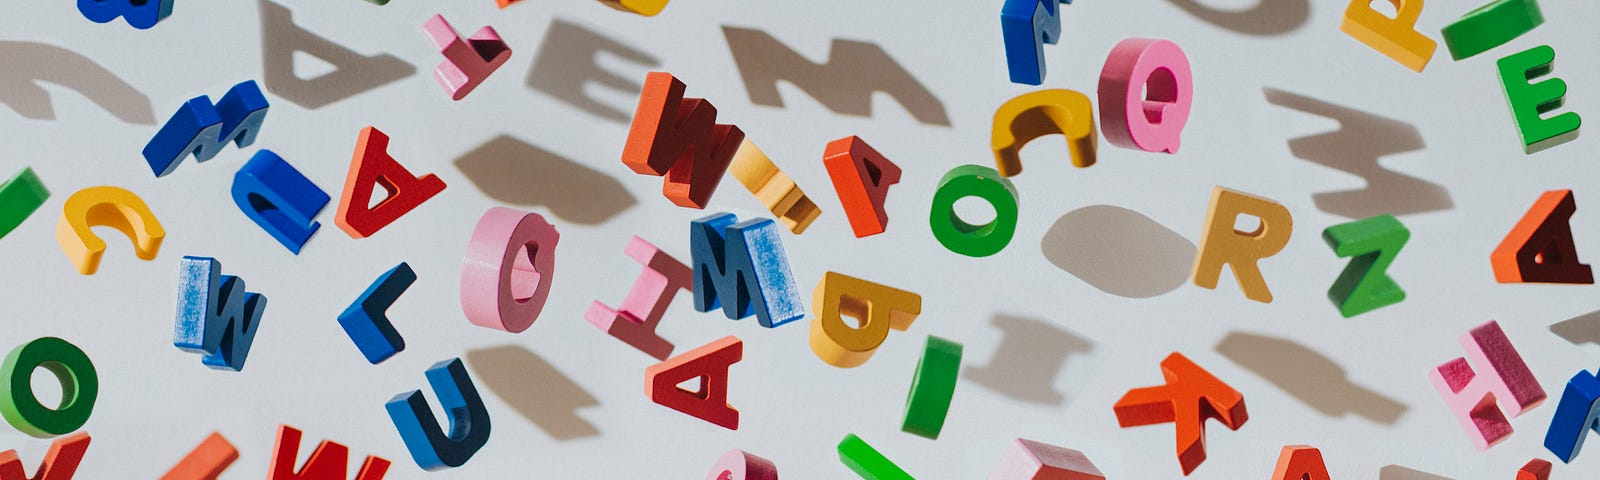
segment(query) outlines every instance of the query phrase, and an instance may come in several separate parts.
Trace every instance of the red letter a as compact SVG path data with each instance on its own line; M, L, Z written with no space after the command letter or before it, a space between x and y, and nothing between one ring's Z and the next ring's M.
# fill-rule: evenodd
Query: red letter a
M854 233L857 238L883 233L888 220L884 205L885 198L890 185L898 183L901 175L901 169L858 137L852 136L839 139L827 144L824 155L824 163L837 192Z
M729 336L647 368L646 373L646 395L654 402L704 420L731 430L737 430L739 412L727 403L728 367L742 359L742 341L735 336ZM689 391L677 386L681 383L698 377L700 384L698 391Z
M1274 473L1271 478L1275 480L1331 480L1321 454L1318 449L1305 445L1290 445L1283 447Z
M1575 201L1570 190L1552 190L1544 193L1491 254L1491 261L1496 279L1499 283L1524 283L1528 282L1549 283L1593 284L1593 277L1590 267L1579 262L1568 219L1575 213Z
M445 183L433 174L415 177L403 166L386 153L389 137L374 127L368 126L361 131L354 153L334 222L350 236L358 239L370 236L445 189ZM387 193L387 198L369 209L374 186L381 186Z

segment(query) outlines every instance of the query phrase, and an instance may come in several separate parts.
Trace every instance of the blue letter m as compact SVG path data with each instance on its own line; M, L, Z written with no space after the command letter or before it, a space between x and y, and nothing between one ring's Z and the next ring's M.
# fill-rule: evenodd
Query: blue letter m
M269 105L255 82L251 80L240 83L231 88L215 106L208 97L203 95L187 101L162 127L143 150L143 155L157 177L165 176L176 168L184 157L192 153L201 162L211 159L231 141L241 148L252 144L267 113Z
M803 302L792 276L777 228L772 220L760 218L737 223L734 214L720 213L691 222L691 251L694 274L694 295L696 311L707 312L720 305L728 319L741 319L754 314L763 327L772 328L801 318L805 315Z

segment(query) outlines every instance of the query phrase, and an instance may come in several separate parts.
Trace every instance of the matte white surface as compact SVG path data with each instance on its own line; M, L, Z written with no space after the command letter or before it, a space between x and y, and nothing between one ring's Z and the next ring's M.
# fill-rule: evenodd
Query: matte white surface
M1049 48L1046 86L1092 92L1105 54L1120 39L1146 35L1177 41L1194 65L1197 97L1178 155L1149 154L1100 143L1099 164L1073 169L1058 136L1041 138L1023 152L1020 228L1008 249L976 260L947 252L928 233L928 205L938 177L959 164L992 164L988 136L995 107L1032 87L1007 82L995 0L956 2L677 0L655 19L616 12L590 0L530 0L501 11L490 1L397 0L382 8L357 0L288 1L298 25L363 54L392 53L418 70L403 80L310 111L269 92L272 110L256 143L155 179L138 152L159 126L124 122L68 89L47 83L55 118L34 120L0 108L0 177L31 164L53 194L44 208L0 241L0 349L52 334L86 349L101 375L100 400L86 428L94 437L78 479L156 478L214 429L239 446L241 457L223 479L259 478L266 469L278 423L305 430L302 458L324 437L396 462L389 478L697 478L728 448L743 449L773 460L785 478L851 478L833 448L846 433L856 433L918 478L983 479L1015 437L1083 450L1110 479L1179 478L1171 425L1118 429L1111 405L1127 389L1161 383L1159 359L1178 350L1245 394L1251 419L1238 432L1208 424L1208 459L1190 479L1266 479L1283 444L1321 447L1334 479L1407 479L1392 464L1458 479L1507 479L1532 456L1550 457L1540 444L1566 378L1600 363L1600 345L1571 345L1547 326L1595 310L1595 286L1497 285L1487 255L1544 189L1573 188L1580 208L1571 225L1584 261L1600 261L1600 221L1592 179L1599 174L1592 135L1532 156L1523 155L1494 70L1495 59L1546 42L1557 49L1555 74L1571 86L1565 110L1600 115L1600 69L1592 29L1600 4L1575 0L1544 1L1545 26L1476 58L1452 62L1442 44L1424 74L1416 74L1337 31L1344 2L1315 1L1304 24L1280 36L1250 36L1208 23L1164 0L1080 0L1064 8L1064 39ZM601 68L638 83L649 69L671 71L757 142L825 211L807 233L783 237L800 287L807 292L830 269L922 294L924 312L908 332L895 332L867 365L849 371L826 366L809 351L804 321L773 330L693 310L688 294L675 300L660 331L682 352L732 333L746 341L745 360L733 367L731 400L742 413L741 429L730 432L649 402L642 393L643 371L654 360L590 326L582 314L593 299L617 306L641 267L621 250L637 234L688 261L687 222L714 211L768 216L736 180L726 179L706 212L676 208L659 195L661 179L633 174L618 159L628 127L526 86L525 79L553 19L575 23L649 53L660 67L601 55ZM460 260L477 217L495 204L455 166L456 159L503 134L576 161L620 182L636 203L598 225L550 214L562 235L550 304L530 331L515 336L467 324L456 299ZM1127 208L1197 242L1210 190L1217 184L1263 196L1287 205L1297 225L1287 249L1260 265L1277 300L1266 305L1246 300L1228 275L1215 292L1184 283L1151 299L1113 296L1052 265L1041 240L1062 215L1097 204ZM1401 216L1414 235L1390 271L1410 295L1403 303L1351 319L1342 319L1324 293L1344 265L1318 237L1322 228L1351 219L1319 210L1312 194L1362 188L1365 180L1291 155L1287 141L1338 129L1335 121L1268 103L1263 88L1274 88L1414 125L1427 148L1382 158L1384 166L1447 188L1451 208ZM171 17L148 31L86 21L70 1L12 2L0 21L3 40L48 43L85 55L146 95L157 123L193 95L219 96L237 81L263 78L257 3L180 1ZM295 257L237 211L227 193L233 174L257 147L273 149L337 199L359 129L368 124L391 135L390 153L414 173L437 173L449 189L371 238L353 241L334 226L332 204L318 217L324 228ZM825 59L834 37L878 44L938 98L952 125L923 125L887 96L875 96L870 117L837 115L797 88L782 84L783 108L752 104L721 27L761 29L812 60ZM1459 334L1497 318L1552 398L1513 423L1517 433L1486 453L1476 452L1426 380L1427 369L1460 355ZM177 262L184 255L210 255L271 300L244 372L215 372L170 345ZM381 405L397 393L425 387L424 368L457 355L466 359L493 418L492 440L463 468L424 474L411 460ZM1066 362L1039 368L1059 402L1044 394L1011 398L964 375L943 433L936 442L898 431L901 410L924 335L962 341L968 373L999 355ZM113 184L141 194L169 232L156 261L137 261L128 242L102 227L111 245L97 275L79 276L59 251L52 232L63 202L74 190ZM826 141L858 134L906 170L889 195L887 233L854 239L820 160ZM439 57L419 28L436 11L466 33L493 24L515 51L510 62L462 102L450 102L430 74ZM408 348L383 365L366 364L334 319L379 274L403 260L421 277L389 311ZM1222 345L1261 346L1235 334L1284 338L1337 364L1291 383L1325 413L1218 351ZM486 367L499 372L500 390L522 389L543 419L574 411L599 434L557 441L487 385ZM1071 333L1020 351L996 352L1004 339L995 316L1033 318ZM1477 3L1429 2L1418 27L1429 36ZM18 448L31 470L49 444L0 427L0 448ZM15 96L30 73L0 50L0 97ZM517 372L541 372L540 358L577 386L517 385ZM1599 451L1555 468L1553 479L1589 478L1600 463ZM635 93L590 84L588 95L631 115ZM1252 0L1205 0L1220 11L1254 8ZM1264 0L1292 12L1303 0ZM1100 266L1143 262L1112 254ZM549 215L549 204L513 206ZM586 200L563 198L563 212Z

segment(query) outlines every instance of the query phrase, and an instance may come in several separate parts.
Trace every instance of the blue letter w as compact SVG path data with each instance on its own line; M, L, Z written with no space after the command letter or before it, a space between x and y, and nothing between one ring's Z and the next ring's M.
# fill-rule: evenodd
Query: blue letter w
M179 299L175 322L174 345L185 351L203 354L202 363L213 369L238 371L242 369L251 345L258 329L259 321L266 305L267 298L259 294L245 291L245 282L237 277L220 274L221 264L213 258L206 257L184 256L180 264Z

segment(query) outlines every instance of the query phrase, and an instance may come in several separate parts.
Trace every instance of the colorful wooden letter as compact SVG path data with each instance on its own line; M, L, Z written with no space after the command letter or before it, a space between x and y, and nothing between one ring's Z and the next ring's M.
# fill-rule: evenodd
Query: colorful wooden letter
M539 316L548 298L554 274L556 250L561 237L554 227L539 214L492 206L478 221L464 257L460 280L460 301L463 311L470 322L480 326L516 333L527 330Z
M1491 254L1491 261L1497 281L1501 283L1545 283L1594 284L1591 266L1580 263L1568 219L1575 213L1575 201L1570 189L1545 191Z
M1089 97L1079 92L1062 89L1048 89L1024 94L1013 98L1002 105L995 114L991 137L991 145L995 155L997 168L1001 175L1008 177L1018 174L1023 170L1019 152L1028 143L1041 136L1059 134L1064 135L1074 165L1079 168L1092 166L1096 160L1098 137L1096 133L1093 107Z
M1365 219L1332 226L1323 231L1322 238L1340 258L1351 257L1350 262L1329 289L1328 296L1339 309L1340 313L1347 318L1400 302L1405 299L1405 292L1385 271L1411 236L1409 230L1392 215L1384 214Z
M0 368L0 378L6 383L0 390L0 415L17 430L34 437L45 438L70 433L82 427L91 416L98 394L98 377L94 366L85 352L65 340L54 337L42 337L16 347L6 356ZM53 374L60 384L62 395L60 405L53 408L42 405L34 393L31 379L36 368L44 368Z
M805 194L788 175L784 174L753 142L746 138L735 154L728 170L739 181L781 222L794 234L801 234L821 214L821 210Z
M427 378L449 420L450 428L445 431L434 416L421 390L398 394L386 403L386 409L416 463L425 470L433 471L462 466L487 443L491 429L490 416L459 357L433 364L426 372Z
M647 368L645 374L645 394L653 402L731 430L738 430L739 412L728 403L728 368L742 359L743 342L735 336L728 336ZM699 378L699 391L690 391L682 388L677 385L695 378Z
M642 238L633 236L624 253L645 266L619 308L614 310L597 301L592 302L585 315L586 320L600 329L659 360L667 360L676 346L657 335L656 330L666 310L679 290L693 292L693 270Z
M622 155L622 161L636 173L664 177L663 195L678 206L700 209L705 208L745 136L736 125L715 124L717 109L705 99L683 97L686 85L666 72L652 72L647 75Z
M286 425L280 425L272 454L273 462L267 480L345 480L348 466L349 450L345 445L326 440L322 441L299 470L294 470L302 435L302 431ZM355 480L382 480L391 464L387 459L368 455L363 463Z
M1100 119L1107 141L1118 146L1152 152L1176 153L1180 144L1180 137L1189 115L1194 95L1191 66L1179 45L1167 40L1142 38L1129 38L1118 43L1109 54L1100 74L1098 93L1100 105Z
M1206 459L1204 422L1209 418L1214 418L1230 429L1237 430L1249 419L1242 394L1175 351L1161 362L1166 385L1129 390L1113 407L1119 423L1123 428L1171 422L1175 424L1177 456L1184 475L1188 475Z
M1105 480L1104 476L1081 451L1024 439L1017 438L1007 450L996 469L989 475L988 480Z
M350 236L357 239L370 236L445 189L447 185L433 173L417 178L386 152L390 137L370 125L361 131L347 176L334 222ZM378 185L384 189L387 197L370 209L372 192Z
M1280 204L1264 198L1220 187L1214 188L1205 220L1206 228L1203 232L1191 277L1196 285L1209 289L1216 289L1224 264L1229 266L1246 297L1259 302L1270 303L1273 298L1257 263L1261 259L1275 255L1286 246L1292 231L1292 219L1288 210ZM1255 216L1259 221L1259 226L1253 233L1235 230L1235 223L1239 215Z
M91 438L87 432L81 432L60 438L53 441L36 473L31 477L26 475L25 468L15 449L0 452L0 480L71 480L75 474L89 445Z
M513 52L492 26L484 26L467 39L462 39L453 27L440 15L436 14L423 25L423 32L446 59L434 69L434 77L451 96L452 100L459 101L465 97L508 60Z
M648 17L654 16L663 10L669 2L669 0L599 0L604 4L617 10L633 13Z
M1459 339L1467 354L1440 365L1429 372L1429 379L1463 427L1476 447L1482 451L1507 438L1514 430L1507 419L1520 415L1545 401L1546 394L1496 321L1491 321L1471 329Z
M202 354L202 363L211 369L238 371L242 370L261 321L268 298L255 292L247 292L244 280L232 275L221 275L221 263L210 257L185 256L181 261L179 275L179 292L173 345L184 351Z
M0 185L0 238L6 236L37 210L49 198L49 193L39 178L30 167L25 167L22 171Z
M213 432L177 464L162 476L159 480L215 480L239 458L239 452L221 433Z
M812 351L824 362L840 368L850 368L864 364L887 338L891 329L903 331L909 328L920 313L921 297L917 294L829 271L825 273L813 292L813 309L817 315L811 324L809 339ZM843 314L858 319L859 327L854 327L842 319Z
M901 175L900 168L858 137L850 136L827 143L824 155L824 163L855 236L860 238L881 233L885 230L888 218L884 205L886 195L890 186L899 182Z
M1482 53L1512 40L1542 24L1544 20L1536 0L1493 0L1487 4L1469 12L1440 31L1453 60L1461 60Z
M90 20L97 23L108 23L120 17L124 18L129 25L137 29L148 29L169 16L173 9L175 0L77 0L77 6L80 13Z
M937 439L948 414L959 374L963 349L962 344L931 335L927 338L922 356L919 360L906 403L901 430L930 439Z
M137 258L152 261L158 254L165 232L160 223L143 201L133 193L117 187L100 186L87 188L74 193L63 204L63 212L56 229L56 238L63 251L81 274L88 275L96 272L106 246L105 242L90 230L95 226L107 226L119 230L133 241Z
M1497 63L1503 89L1524 146L1525 153L1531 154L1578 138L1582 118L1575 112L1567 112L1556 115L1549 115L1563 104L1567 89L1566 83L1560 78L1553 78L1535 83L1529 83L1535 78L1548 75L1553 71L1554 51L1549 45L1540 45L1519 53L1502 58Z
M771 461L759 456L737 449L733 449L720 456L705 480L778 480L777 469Z
M1316 448L1305 445L1289 445L1282 448L1273 476L1271 480L1330 480L1321 452Z
M1001 12L1001 29L1010 79L1014 84L1041 85L1045 74L1044 44L1057 44L1062 30L1059 12L1060 0L1005 0Z
M733 214L721 213L691 221L691 257L694 275L693 291L696 311L707 312L720 306L728 319L742 319L754 314L762 327L772 328L804 318L803 300L793 278L783 246L772 220L760 218L738 222Z
M1351 0L1340 27L1341 31L1403 65L1417 72L1422 72L1436 50L1437 43L1416 30L1416 24L1423 9L1423 0L1388 0L1395 8L1397 15L1392 18L1371 8L1371 0Z
M1012 183L993 169L977 165L962 165L951 170L944 175L934 196L930 213L930 227L935 237L944 247L953 252L972 257L985 257L997 253L1005 248L1014 235L1018 220L1018 194ZM995 219L985 225L971 225L962 220L955 212L954 205L958 200L969 196L981 198L995 210Z
M270 106L255 81L249 80L235 85L215 105L204 95L188 100L161 128L143 150L143 155L155 175L161 177L171 173L187 155L193 154L198 162L204 162L216 156L230 141L241 148L251 145L257 136Z
M330 197L292 166L270 150L261 149L235 175L231 190L235 204L253 221L294 254L298 254L305 243L320 228L320 224L312 219L330 202Z
M1548 461L1536 458L1531 460L1518 470L1517 476L1517 480L1548 480L1553 465Z
M837 446L841 462L847 467L865 480L914 480L914 478L856 435L852 433L845 436Z
M407 263L402 263L384 273L338 316L338 322L365 358L372 364L378 364L405 349L404 339L386 316L386 310L417 280L417 275Z
M1578 454L1590 430L1600 433L1600 379L1588 371L1579 371L1566 385L1544 440L1544 446L1553 454L1565 463L1570 463Z

